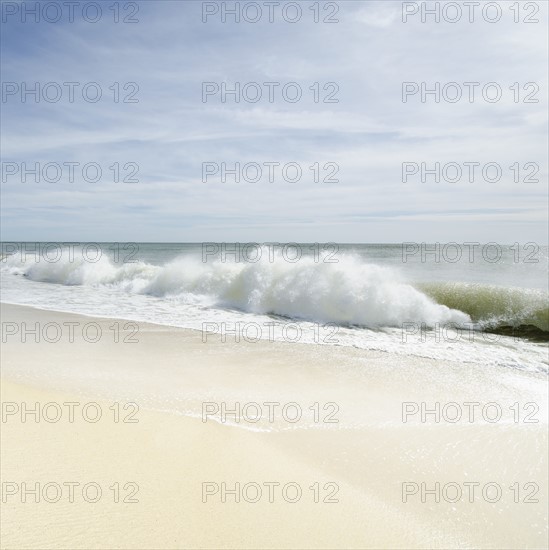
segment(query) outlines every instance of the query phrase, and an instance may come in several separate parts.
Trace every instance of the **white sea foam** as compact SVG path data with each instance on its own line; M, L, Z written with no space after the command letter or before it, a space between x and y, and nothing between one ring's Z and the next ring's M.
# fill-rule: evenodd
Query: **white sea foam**
M295 264L278 257L273 261L261 260L256 263L232 263L217 261L205 263L192 256L180 257L160 267L142 262L115 265L104 255L95 264L72 258L66 254L58 261L53 263L28 261L23 262L15 256L7 259L2 269L12 274L20 274L33 281L58 284L116 288L128 293L178 299L181 303L198 304L209 307L232 308L255 314L272 314L311 321L370 327L395 327L411 321L431 327L438 323L470 323L469 315L436 302L425 294L402 280L394 269L367 263L352 255L344 256L336 263L326 263L305 257Z

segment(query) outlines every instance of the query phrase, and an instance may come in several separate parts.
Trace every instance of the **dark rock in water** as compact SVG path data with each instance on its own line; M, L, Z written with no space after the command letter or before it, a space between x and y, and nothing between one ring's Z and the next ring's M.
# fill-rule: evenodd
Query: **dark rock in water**
M549 332L541 330L541 329L533 325L521 325L517 326L502 326L489 329L486 329L486 332L496 334L514 337L519 337L538 342L549 342Z

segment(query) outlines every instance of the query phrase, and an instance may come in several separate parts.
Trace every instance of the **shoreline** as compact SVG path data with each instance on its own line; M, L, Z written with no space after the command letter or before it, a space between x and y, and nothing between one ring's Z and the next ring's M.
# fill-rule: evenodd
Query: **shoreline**
M117 320L2 304L2 321L20 324L74 323L74 340L23 342L12 336L2 345L2 400L20 408L2 423L2 481L12 483L99 483L104 495L95 505L81 499L69 504L64 493L59 502L21 502L21 490L8 498L2 520L2 548L255 548L322 549L405 548L540 548L547 535L542 526L547 513L546 407L538 411L539 424L515 424L509 408L516 402L542 401L547 397L546 378L538 374L394 355L341 346L296 346L286 342L202 342L199 331L138 322L137 343L123 343L132 330L110 330ZM418 495L402 500L402 482L461 483L472 480L484 484L495 481L505 489L515 483L537 482L539 503L519 506L508 494L496 506L487 502L421 502ZM402 402L496 401L508 415L500 422L421 423L417 414L406 423L402 418ZM138 483L139 503L112 502L114 482L126 498L125 483ZM267 488L279 489L296 483L303 493L296 503L276 492L270 503ZM222 408L224 402L230 412L240 403L239 414L222 423L219 413L204 416L205 407ZM94 344L82 338L81 325L96 323L104 336ZM244 404L259 403L262 415L258 422L245 414ZM86 404L92 417L95 410L98 404L103 414L97 423L81 418ZM42 416L49 402L49 416L61 409L60 421L50 423ZM22 412L39 404L40 422ZM77 403L74 422L68 422L68 402ZM265 403L279 403L271 422ZM260 500L252 503L257 485L263 490ZM239 483L240 502L230 493ZM285 416L280 413L288 403L295 403ZM296 404L303 416L294 423Z
M492 334L516 339L520 339L528 342L544 344L549 343L549 331L543 329L533 324L524 323L517 325L501 325L493 327L489 326L473 329L474 332L480 334ZM144 321L133 318L121 316L108 316L58 309L50 309L28 304L22 304L0 300L1 305L20 307L49 312L80 316L94 319L124 321L133 322L142 324L181 330L188 330L202 333L201 329L190 327L185 327L173 324L162 323L149 320ZM276 315L276 320L291 322L319 324L317 321L313 321L306 319L297 319L280 315ZM374 330L394 329L399 327L378 327L374 329L369 327L364 327L356 325L341 325L342 329L357 328L370 330ZM292 343L303 344L317 344L318 342L299 341ZM470 332L472 329L468 328L460 330ZM480 323L472 323L480 326ZM448 324L453 327L453 323ZM436 330L434 328L426 330ZM266 340L271 342L274 340Z

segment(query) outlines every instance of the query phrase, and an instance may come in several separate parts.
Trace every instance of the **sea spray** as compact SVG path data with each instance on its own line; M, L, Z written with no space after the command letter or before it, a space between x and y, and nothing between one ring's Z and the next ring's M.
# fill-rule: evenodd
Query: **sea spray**
M177 297L185 303L200 304L208 307L231 308L255 314L272 314L304 320L370 327L398 326L407 321L421 322L431 326L437 323L466 323L471 320L467 314L440 304L401 279L396 270L367 263L350 253L340 258L338 263L322 263L306 257L298 263L289 263L279 256L273 262L265 260L254 263L201 262L194 256L181 256L162 266L139 262L117 266L104 256L98 262L70 261L66 257L55 263L21 261L16 258L8 259L2 269L14 273L23 275L31 280L56 284L111 287L130 293L170 298Z

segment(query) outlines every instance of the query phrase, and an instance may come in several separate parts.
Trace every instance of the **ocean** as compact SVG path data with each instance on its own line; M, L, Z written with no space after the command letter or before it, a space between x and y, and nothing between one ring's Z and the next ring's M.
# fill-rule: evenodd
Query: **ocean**
M202 330L204 339L215 337L230 341L274 340L313 345L349 346L385 354L408 355L480 365L493 365L547 373L547 344L549 334L548 247L533 243L501 245L494 243L406 243L400 244L268 243L3 243L1 262L2 301L44 309Z

